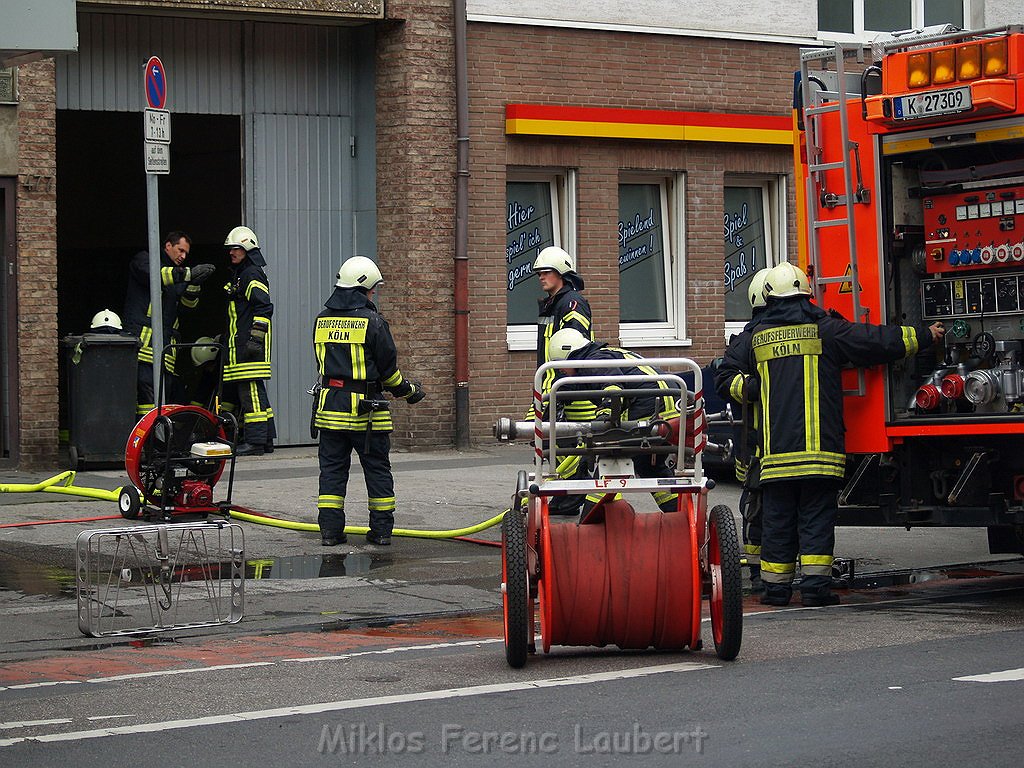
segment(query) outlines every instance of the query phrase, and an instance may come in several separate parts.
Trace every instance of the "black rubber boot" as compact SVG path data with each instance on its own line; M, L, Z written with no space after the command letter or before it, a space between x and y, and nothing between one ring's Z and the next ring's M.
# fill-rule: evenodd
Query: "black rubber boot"
M765 590L760 599L760 604L781 607L789 605L792 594L791 590L785 590L766 586Z
M840 597L834 593L830 592L820 593L802 593L801 598L804 607L820 607L836 605L841 602Z

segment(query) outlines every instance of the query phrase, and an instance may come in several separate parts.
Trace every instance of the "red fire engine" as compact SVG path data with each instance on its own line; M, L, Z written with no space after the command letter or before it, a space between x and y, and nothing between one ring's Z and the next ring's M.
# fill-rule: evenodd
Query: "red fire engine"
M852 320L902 325L943 321L947 330L943 345L891 366L844 372L848 462L845 485L840 496L840 523L909 526L986 526L991 552L1024 552L1024 26L978 31L932 31L901 33L873 46L872 62L865 64L863 48L844 46L801 50L801 66L794 93L795 146L801 261L811 276L817 303Z

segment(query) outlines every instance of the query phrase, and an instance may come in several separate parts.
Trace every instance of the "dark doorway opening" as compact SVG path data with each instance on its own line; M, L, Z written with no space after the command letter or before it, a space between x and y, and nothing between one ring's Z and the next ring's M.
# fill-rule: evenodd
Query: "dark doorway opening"
M57 114L57 201L58 337L86 332L94 314L105 308L122 315L127 285L129 261L135 253L148 247L146 180L143 163L143 118L141 113L59 110ZM217 273L205 282L197 310L181 317L181 341L186 342L223 332L226 319L226 298L222 287L227 281L229 262L222 244L227 233L242 220L242 173L241 118L237 116L172 114L170 174L159 176L159 229L161 242L166 231L183 230L193 239L188 264L210 263L217 267ZM179 372L188 377L187 361ZM61 404L67 400L61 391Z

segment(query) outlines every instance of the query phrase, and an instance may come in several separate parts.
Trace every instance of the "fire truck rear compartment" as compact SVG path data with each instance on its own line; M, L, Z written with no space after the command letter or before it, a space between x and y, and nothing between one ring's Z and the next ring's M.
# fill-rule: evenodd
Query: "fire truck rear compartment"
M909 527L989 527L990 551L1024 553L1021 543L1024 532L1024 456L1019 437L1012 435L989 435L981 445L977 435L966 437L906 438L892 454L849 455L845 484L840 495L840 523L846 525L896 525Z

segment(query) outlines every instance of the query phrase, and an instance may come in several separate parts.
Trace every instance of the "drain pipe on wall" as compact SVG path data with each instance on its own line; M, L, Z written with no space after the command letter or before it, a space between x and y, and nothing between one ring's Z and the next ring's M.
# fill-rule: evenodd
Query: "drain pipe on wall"
M469 138L468 76L466 46L466 0L453 0L457 147L455 246L454 265L454 313L455 381L455 448L463 450L470 448L469 407L469 356L468 221Z

